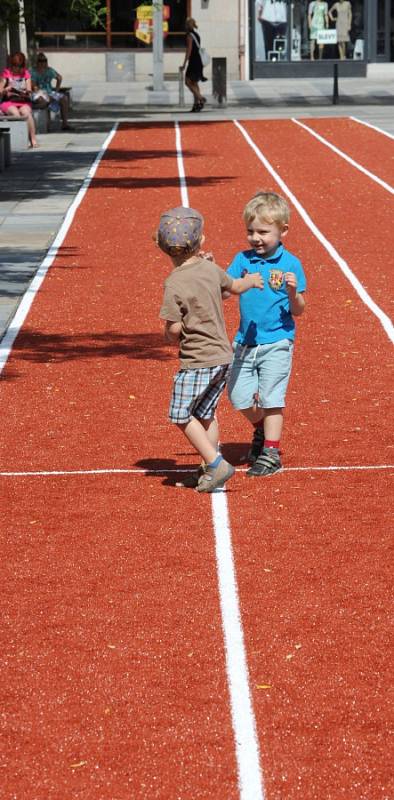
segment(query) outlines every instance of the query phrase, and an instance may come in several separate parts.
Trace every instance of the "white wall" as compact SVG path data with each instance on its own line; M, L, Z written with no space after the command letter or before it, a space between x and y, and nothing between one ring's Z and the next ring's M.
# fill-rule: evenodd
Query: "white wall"
M208 0L207 8L202 8L203 3L199 0L192 0L192 10L191 15L197 22L203 45L212 57L227 57L227 75L229 79L239 79L239 26L240 6L243 0ZM209 78L209 69L206 74Z
M105 53L98 53L90 51L74 52L61 51L59 52L53 52L47 53L49 64L52 67L62 75L64 85L71 85L76 82L89 83L97 81L102 82L106 80L106 70Z

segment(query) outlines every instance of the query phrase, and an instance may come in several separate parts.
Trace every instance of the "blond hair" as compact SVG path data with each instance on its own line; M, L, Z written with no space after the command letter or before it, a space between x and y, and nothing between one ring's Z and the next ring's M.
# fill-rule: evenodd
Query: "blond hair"
M286 201L279 195L273 192L263 191L258 191L245 206L243 214L243 219L247 225L257 217L257 218L270 224L276 223L281 228L288 225L290 214L290 210Z
M198 26L194 18L190 17L187 17L185 21L185 30L188 32L198 28Z

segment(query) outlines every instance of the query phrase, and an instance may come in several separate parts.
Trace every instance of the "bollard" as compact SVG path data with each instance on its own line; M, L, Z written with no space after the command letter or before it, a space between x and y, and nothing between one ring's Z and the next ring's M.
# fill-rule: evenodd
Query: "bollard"
M226 75L227 71L226 64L226 58L212 58L212 93L214 97L220 105L226 105L227 101L227 79Z
M184 71L179 66L179 107L183 107L185 103L184 100Z
M338 102L339 95L338 90L338 65L336 62L333 66L333 89L332 104L337 104Z

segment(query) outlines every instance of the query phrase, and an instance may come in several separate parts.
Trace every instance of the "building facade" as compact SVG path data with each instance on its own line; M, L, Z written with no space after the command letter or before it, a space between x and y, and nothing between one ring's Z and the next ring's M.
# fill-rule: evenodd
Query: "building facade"
M184 23L188 15L196 19L204 46L213 57L226 57L228 78L233 80L277 77L315 77L329 74L333 60L341 61L341 75L365 75L370 63L394 61L394 0L165 0L165 10L163 22L165 79L176 76L183 59L185 38ZM67 83L83 79L87 82L145 80L152 73L151 0L106 0L107 11L103 26L93 26L70 10L70 5L48 0L44 14L38 16L32 39L34 50L42 49L49 53L51 64L67 77ZM210 78L210 66L206 74Z

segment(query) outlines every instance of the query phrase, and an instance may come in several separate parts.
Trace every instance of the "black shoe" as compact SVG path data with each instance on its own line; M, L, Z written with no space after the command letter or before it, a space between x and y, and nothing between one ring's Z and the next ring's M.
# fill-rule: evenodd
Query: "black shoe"
M199 103L195 103L190 111L191 113L196 112L200 112L202 107Z
M256 426L250 448L247 455L247 459L248 463L253 464L257 459L260 455L263 448L264 442L264 432L262 428Z
M276 448L263 448L262 452L252 466L247 470L246 475L250 477L270 476L282 469L282 465L279 452Z

